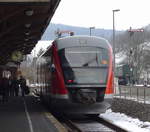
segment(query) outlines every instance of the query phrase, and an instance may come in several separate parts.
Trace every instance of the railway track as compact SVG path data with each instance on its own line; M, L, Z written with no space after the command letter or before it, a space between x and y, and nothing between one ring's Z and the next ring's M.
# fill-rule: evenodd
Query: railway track
M68 131L69 132L127 132L127 131L114 125L115 124L112 124L97 116L96 118L96 116L84 115L76 116L78 115L70 115L62 114L56 117Z
M93 117L89 115L87 116L89 117L93 120L98 122L98 123L102 124L107 127L111 129L116 132L127 132L127 130L124 130L124 129L117 126L107 121L102 118L97 116L98 117L94 116L96 117Z
M54 117L58 119L58 120L68 131L69 132L127 132L127 131L109 122L98 116L84 115L67 115L63 113L57 112L49 109L47 105L47 110L48 108L50 113L51 112L54 116Z

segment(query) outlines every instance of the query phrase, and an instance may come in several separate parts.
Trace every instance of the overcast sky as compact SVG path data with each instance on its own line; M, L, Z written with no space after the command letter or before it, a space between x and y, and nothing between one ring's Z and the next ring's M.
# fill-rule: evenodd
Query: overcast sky
M53 17L51 22L54 23L60 24L64 24L76 26L87 27L95 26L95 28L97 28L112 29L113 25L112 20L113 22L112 10L115 9L120 9L120 11L119 12L115 12L115 26L117 30L125 30L130 28L128 27L136 28L140 28L149 24L150 24L150 0L61 0L61 1Z

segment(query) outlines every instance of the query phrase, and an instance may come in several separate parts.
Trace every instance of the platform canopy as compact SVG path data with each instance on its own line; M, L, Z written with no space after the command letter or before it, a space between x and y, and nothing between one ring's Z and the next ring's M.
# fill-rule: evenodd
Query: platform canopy
M60 2L60 0L0 0L0 65L5 64L10 61L13 61L12 58L16 58L14 57L16 54L16 57L20 54L24 55L29 54L38 41L39 40L41 39L42 35L46 29L58 6Z

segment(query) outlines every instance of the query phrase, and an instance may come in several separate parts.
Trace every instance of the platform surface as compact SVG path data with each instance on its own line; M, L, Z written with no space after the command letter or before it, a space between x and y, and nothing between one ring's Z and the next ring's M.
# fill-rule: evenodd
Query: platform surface
M60 123L44 108L39 101L37 101L34 97L30 96L26 96L25 98L21 97L9 97L9 98L8 102L3 102L5 103L0 102L0 132L64 132L66 131Z

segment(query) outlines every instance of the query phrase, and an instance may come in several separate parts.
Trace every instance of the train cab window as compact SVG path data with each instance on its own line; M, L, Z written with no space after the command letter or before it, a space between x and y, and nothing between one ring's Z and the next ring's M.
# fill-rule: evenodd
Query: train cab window
M107 49L105 49L97 47L73 47L71 48L62 49L58 52L60 59L61 63L61 67L62 67L65 80L65 82L70 84L70 82L67 80L72 80L71 83L75 83L80 84L92 83L96 84L100 82L103 84L105 84L107 80L108 66L109 58ZM103 76L100 75L103 74Z
M79 67L94 67L107 66L108 64L108 51L106 49L94 47L72 47L74 48L69 48L63 49L59 51L59 55L62 61L62 65L64 66Z

